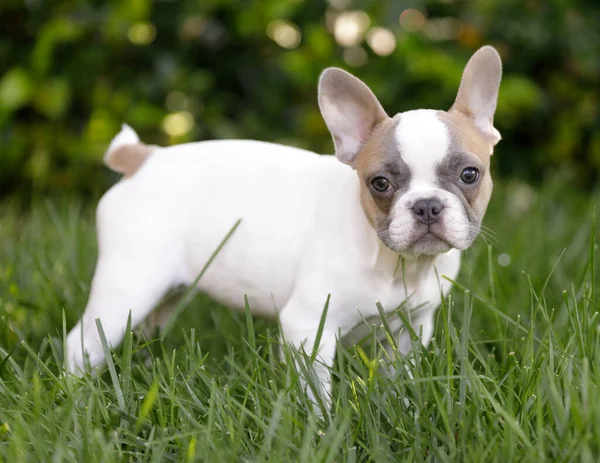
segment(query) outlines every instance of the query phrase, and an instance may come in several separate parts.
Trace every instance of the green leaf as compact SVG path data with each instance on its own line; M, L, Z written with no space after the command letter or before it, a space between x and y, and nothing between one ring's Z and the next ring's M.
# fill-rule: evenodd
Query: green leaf
M142 425L148 416L158 396L158 382L155 380L143 401L138 418L136 424L136 431L140 430Z
M34 89L33 83L26 70L20 67L14 67L4 75L0 81L0 108L4 108L13 111L29 103L32 97Z
M53 78L43 83L36 93L33 103L34 107L42 114L51 119L55 119L63 115L68 107L71 98L71 94L69 84L65 79L57 78Z
M52 63L52 57L53 51L57 44L72 41L78 38L82 32L82 28L77 24L65 18L60 17L49 22L43 27L38 35L38 39L31 55L31 64L33 69L39 74L44 74L48 72Z

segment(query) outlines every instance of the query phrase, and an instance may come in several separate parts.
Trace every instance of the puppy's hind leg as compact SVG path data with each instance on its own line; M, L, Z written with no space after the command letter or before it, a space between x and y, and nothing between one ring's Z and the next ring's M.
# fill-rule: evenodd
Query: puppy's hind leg
M306 394L313 405L318 416L322 416L323 410L327 415L331 410L331 373L330 369L334 361L337 342L335 326L330 326L326 323L321 333L321 337L314 361L304 365L297 363L301 373L303 369L309 376L300 378L300 383ZM282 331L283 339L299 352L303 352L309 356L313 357L317 338L320 321L318 312L314 312L314 317L307 317L302 315L311 312L296 301L289 301L280 314L280 320ZM320 402L323 408L320 408Z
M170 291L162 299L155 309L150 313L140 325L140 331L143 336L148 339L154 338L157 334L161 336L169 321L175 314L176 311L185 294L184 287L181 287Z
M151 262L122 257L114 255L99 258L93 281L89 300L81 320L76 324L67 337L67 358L69 369L73 371L84 369L86 353L92 367L99 365L105 359L95 319L100 319L108 344L117 346L122 340L130 311L132 319L132 328L138 325L153 309L170 287L172 283L169 275L158 261Z

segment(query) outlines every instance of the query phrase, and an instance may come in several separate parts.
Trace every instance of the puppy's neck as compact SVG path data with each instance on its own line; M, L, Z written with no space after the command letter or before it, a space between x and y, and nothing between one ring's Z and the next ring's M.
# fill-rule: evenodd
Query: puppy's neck
M429 271L433 268L438 256L422 255L403 255L396 252L387 247L379 238L374 230L372 230L372 238L374 242L374 251L372 257L372 266L380 272L392 279L399 279L409 281L418 281Z

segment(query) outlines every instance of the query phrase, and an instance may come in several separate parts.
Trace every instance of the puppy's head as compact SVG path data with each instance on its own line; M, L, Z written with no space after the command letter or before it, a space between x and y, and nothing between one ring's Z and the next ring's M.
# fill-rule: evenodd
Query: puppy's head
M492 182L489 170L490 158L494 146L501 138L493 123L501 74L500 56L492 47L486 46L476 52L466 66L455 103L449 111L419 110L400 113L390 119L374 95L364 83L341 69L331 68L324 71L319 82L319 105L325 121L333 137L337 159L355 168L360 180L362 205L368 219L384 243L393 250L403 254L434 255L454 248L462 250L471 245L478 233L492 190Z

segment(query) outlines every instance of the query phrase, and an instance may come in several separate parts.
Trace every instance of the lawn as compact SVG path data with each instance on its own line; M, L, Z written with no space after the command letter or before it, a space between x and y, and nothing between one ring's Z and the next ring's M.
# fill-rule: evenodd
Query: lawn
M231 313L202 295L195 296L163 340L145 339L134 330L114 353L102 375L79 378L62 373L63 333L73 325L85 304L96 254L93 205L73 199L39 199L25 205L6 200L0 208L0 461L349 461L597 461L600 456L600 342L595 254L594 206L600 196L574 192L575 177L548 178L538 189L514 181L497 186L485 221L486 233L463 257L463 267L451 295L438 312L435 338L427 349L414 342L414 365L398 354L389 360L375 343L363 342L360 347L340 350L335 367L334 405L331 417L320 421L302 393L293 362L279 363L278 324Z

